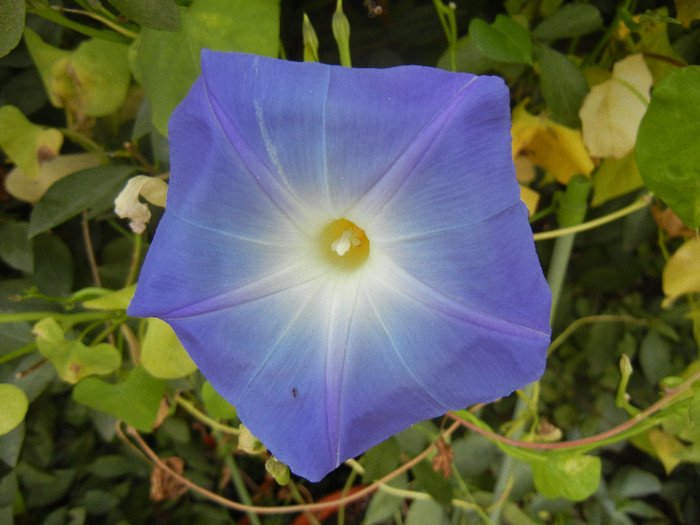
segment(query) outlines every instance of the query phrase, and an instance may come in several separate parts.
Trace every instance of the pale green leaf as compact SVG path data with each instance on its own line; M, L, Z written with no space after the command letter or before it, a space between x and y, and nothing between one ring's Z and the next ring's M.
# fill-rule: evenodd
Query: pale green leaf
M116 348L109 344L103 343L88 347L80 341L65 339L62 331L55 319L50 317L38 322L34 327L33 332L37 338L37 345L40 353L52 363L57 373L63 380L73 384L90 375L97 374L103 375L113 372L121 365L121 354Z
M601 469L601 463L599 457L568 452L555 452L546 454L546 462L531 462L534 482L538 491L548 498L554 498L563 497L572 501L582 501L595 492L600 481Z
M237 415L236 409L221 396L217 393L208 381L204 382L201 393L202 400L207 411L212 417L224 419L234 419Z
M19 388L12 384L2 383L0 386L0 402L3 408L0 411L0 435L6 434L15 428L23 421L28 409L28 400L26 394Z
M630 151L629 153L620 159L608 158L604 159L595 173L593 177L593 198L591 204L593 207L598 206L614 198L638 189L644 186L636 164L634 152Z
M29 29L25 29L25 40L53 105L57 107L65 107L79 116L103 116L116 112L125 101L130 81L130 75L127 56L128 48L125 44L99 39L86 40L73 51L68 51L56 48L42 41L40 37Z
M132 285L125 288L112 292L107 293L99 297L93 298L83 302L83 307L96 310L116 310L120 309L125 310L128 306L130 301L134 294L137 285Z
M198 368L191 359L170 326L162 320L155 318L149 318L145 336L142 342L141 355L141 363L148 372L155 377L165 379L170 379L187 376Z
M32 178L38 177L41 163L57 156L63 143L63 135L59 130L34 124L28 120L20 110L13 106L8 105L0 107L0 146L15 164Z
M663 304L667 306L675 299L685 294L700 292L700 240L696 239L690 239L683 244L670 258L667 262L662 275L662 286L666 298Z

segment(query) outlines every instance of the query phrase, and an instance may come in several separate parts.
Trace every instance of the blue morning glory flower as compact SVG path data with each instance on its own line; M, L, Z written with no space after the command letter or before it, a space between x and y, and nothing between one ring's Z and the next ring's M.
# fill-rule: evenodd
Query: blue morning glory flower
M312 63L297 63L242 54L204 51L201 75L170 119L171 177L166 209L145 262L129 314L167 320L213 387L238 409L240 419L290 470L315 482L342 463L414 423L479 402L489 402L537 379L543 371L549 338L550 294L539 264L512 164L508 91L501 79L411 66L380 70L345 68Z

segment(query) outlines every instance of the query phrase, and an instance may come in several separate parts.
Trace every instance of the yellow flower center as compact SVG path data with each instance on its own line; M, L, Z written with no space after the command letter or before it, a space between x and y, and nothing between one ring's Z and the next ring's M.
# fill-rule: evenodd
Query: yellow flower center
M358 268L365 262L369 255L370 244L365 232L352 222L342 218L329 223L322 231L320 237L320 248L324 258L332 264L346 270L353 270Z

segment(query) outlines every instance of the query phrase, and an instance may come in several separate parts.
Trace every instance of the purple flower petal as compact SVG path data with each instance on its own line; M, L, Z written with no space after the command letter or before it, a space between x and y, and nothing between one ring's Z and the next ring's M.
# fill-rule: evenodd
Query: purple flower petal
M365 70L289 62L233 53L203 52L202 75L170 119L171 179L166 211L145 262L129 314L160 317L170 323L196 363L215 388L237 408L242 422L297 474L316 481L343 462L418 421L473 404L498 398L537 379L542 372L549 339L550 295L539 265L511 162L508 94L502 80L417 67Z

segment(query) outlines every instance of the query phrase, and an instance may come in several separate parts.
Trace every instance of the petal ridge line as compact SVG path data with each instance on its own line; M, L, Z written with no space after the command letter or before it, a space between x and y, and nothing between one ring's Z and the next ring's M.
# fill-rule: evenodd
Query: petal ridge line
M378 308L372 300L370 295L368 293L366 297L378 321L390 342L392 350L403 367L416 384L446 412L450 409L432 393L415 375L411 368L407 364L400 353L388 328Z
M306 231L300 224L299 210L307 211L301 200L289 191L285 184L279 185L279 182L265 162L255 153L238 129L226 115L225 111L212 91L209 87L205 75L202 76L205 94L212 113L222 133L226 138L232 149L241 160L250 175L274 205L301 231ZM256 174L262 172L264 177ZM268 183L270 178L274 184Z
M391 200L412 173L414 168L431 148L442 129L441 124L451 119L453 115L449 110L454 108L463 98L478 77L474 77L464 84L437 112L417 133L383 173L379 175L366 192L354 203L350 206L348 212L359 206L369 208L363 212L363 216L376 217Z
M466 322L490 329L494 329L511 335L533 339L543 337L550 338L550 334L510 321L489 314L459 302L417 278L392 261L388 256L382 256L382 262L385 266L384 277L385 282L398 281L394 287L397 292L419 303L434 309L444 314Z
M159 316L165 319L180 319L213 312L253 302L309 283L322 277L326 272L312 272L308 264L300 262L290 267L286 267L231 291L223 292L181 307L177 308ZM293 276L301 273L303 277L292 278ZM277 285L274 289L270 290L271 285Z

